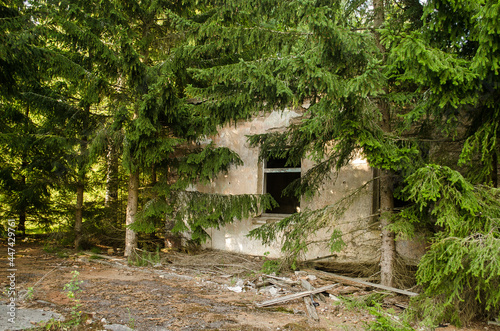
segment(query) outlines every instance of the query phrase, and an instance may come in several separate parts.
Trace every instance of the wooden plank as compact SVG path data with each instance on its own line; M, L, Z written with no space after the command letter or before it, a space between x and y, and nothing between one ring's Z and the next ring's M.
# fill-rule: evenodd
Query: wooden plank
M258 303L254 304L258 307L263 307L270 306L276 304L282 303L293 300L302 298L311 294L315 294L323 292L332 288L336 286L338 286L338 284L332 284L310 291L306 291L292 294L278 298L265 301L260 303Z
M306 296L305 298L304 296L304 302L308 313L312 320L313 319L315 321L319 321L319 317L317 313L316 308L313 304L310 298L311 297Z
M349 277L321 271L317 270L308 270L309 273L315 273L325 278L331 279L338 282L346 284L355 284L373 287L393 292L404 295L411 296L417 296L418 293L408 291L378 284L365 281L358 280L354 278Z
M302 287L304 287L307 291L311 291L315 289L307 280L303 279L301 279L301 283Z
M293 281L293 280L281 277L278 277L266 274L262 276L276 280L277 280L285 284L292 285L297 285L298 283L297 281Z
M310 291L315 289L307 280L303 279L301 279L301 284L304 289ZM320 293L313 296L318 300L324 302L326 302L325 297Z

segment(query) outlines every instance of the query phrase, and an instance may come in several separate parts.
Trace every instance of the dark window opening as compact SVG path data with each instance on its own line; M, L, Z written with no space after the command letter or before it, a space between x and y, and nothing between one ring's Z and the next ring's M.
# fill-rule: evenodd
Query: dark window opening
M269 193L277 202L280 206L266 211L266 213L283 214L292 214L298 212L300 205L300 199L292 194L288 195L283 194L284 189L292 182L295 180L300 179L301 175L301 170L300 165L290 166L285 166L287 160L283 159L272 158L266 161L264 169L264 183L265 193Z

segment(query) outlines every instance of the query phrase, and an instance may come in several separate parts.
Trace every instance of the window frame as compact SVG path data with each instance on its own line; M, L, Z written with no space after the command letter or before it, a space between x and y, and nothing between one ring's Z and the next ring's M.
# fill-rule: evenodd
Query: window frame
M268 160L267 159L260 162L260 169L262 172L262 178L261 182L262 188L262 193L264 194L268 193L267 190L267 186L268 174L273 174L298 173L300 179L302 176L302 161L298 167L281 167L271 168L267 167ZM265 217L274 218L284 218L294 214L295 213L272 213L263 211L261 216ZM300 210L301 201L302 199L298 198L298 204Z

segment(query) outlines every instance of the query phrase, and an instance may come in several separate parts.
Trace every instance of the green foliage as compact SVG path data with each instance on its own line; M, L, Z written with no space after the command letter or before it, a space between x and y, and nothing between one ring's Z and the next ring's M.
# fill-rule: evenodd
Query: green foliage
M76 296L82 291L81 286L84 282L78 279L79 275L78 271L75 270L71 272L73 278L69 282L64 285L63 290L66 291L66 295L69 299L73 301L74 304L71 309L71 313L72 317L70 321L66 322L72 325L79 325L82 321L82 312L79 310L81 306L80 299Z
M34 295L34 288L32 287L28 287L26 294L23 297L23 299L30 301L33 299Z
M281 264L279 260L273 260L266 257L269 255L269 252L265 252L264 255L264 261L261 270L262 273L266 274L270 274L277 273L280 269Z
M216 178L216 176L222 173L227 173L230 166L238 166L244 164L236 153L224 147L217 148L211 143L198 152L192 152L180 159L177 168L178 177L174 186L174 188L184 188L188 185L195 182L205 183L205 184Z
M409 324L407 314L405 313L397 315L390 309L386 309L382 308L383 299L390 294L382 293L375 293L377 292L355 298L351 297L341 297L341 302L348 310L365 311L376 318L374 321L368 322L363 322L367 330L378 330L383 331L387 330L396 331L412 331L416 330Z
M377 331L412 331L416 330L407 322L400 319L400 317L394 316L389 315L388 313L384 313L379 305L375 307L369 307L368 310L370 314L376 317L375 321L367 323L365 322L366 326L366 330Z
M264 245L269 244L278 238L282 238L281 249L288 264L294 268L308 250L311 245L319 245L329 248L331 252L337 252L342 250L346 245L343 239L343 233L338 229L337 224L349 207L353 205L359 197L365 194L370 182L369 182L345 196L334 204L315 210L306 210L291 215L276 222L266 224L249 232L248 236L257 239L261 240ZM327 240L314 240L315 234L320 231L331 234ZM359 227L356 231L362 232L367 230Z
M485 315L496 316L500 311L500 293L496 290L500 284L500 266L497 262L500 258L500 190L485 186L473 185L457 172L447 167L428 165L407 178L407 185L404 189L417 208L409 209L406 215L421 219L424 212L428 214L440 231L435 234L430 248L420 262L417 277L419 284L424 286L425 294L435 300L443 309L432 315L435 323L444 320L451 320L455 323L466 322L473 318Z
M63 290L66 291L66 294L68 298L75 300L78 293L82 292L81 285L84 282L78 279L79 275L78 271L75 270L71 272L72 276L71 280L69 282L64 285Z
M154 267L160 265L161 265L161 259L159 247L158 246L156 252L152 252L141 250L139 252L135 251L133 256L129 257L128 262L133 265L141 267L142 266L149 266Z
M236 195L206 194L194 191L167 191L169 195L167 199L163 199L157 198L148 202L140 213L136 222L130 226L133 230L144 232L153 232L156 228L163 225L164 217L157 223L155 216L166 215L170 219L176 222L172 232L182 232L189 231L191 235L191 239L198 243L204 242L210 237L205 229L214 228L218 229L226 224L252 216L259 214L263 210L276 204L270 195ZM172 189L168 185L167 190Z

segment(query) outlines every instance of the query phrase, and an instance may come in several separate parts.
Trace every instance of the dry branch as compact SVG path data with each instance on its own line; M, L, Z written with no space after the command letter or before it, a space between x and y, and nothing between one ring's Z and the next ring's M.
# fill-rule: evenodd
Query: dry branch
M293 294L274 299L269 300L259 303L254 304L258 307L263 307L270 306L276 304L282 303L293 300L301 298L307 296L311 294L315 294L323 292L332 288L338 285L339 284L332 284L310 291L306 291Z
M342 283L350 285L359 286L361 285L366 286L378 288L389 291L409 296L417 296L418 293L408 291L378 284L359 280L353 278L330 273L317 270L308 270L308 272L318 274L320 277L330 279Z

